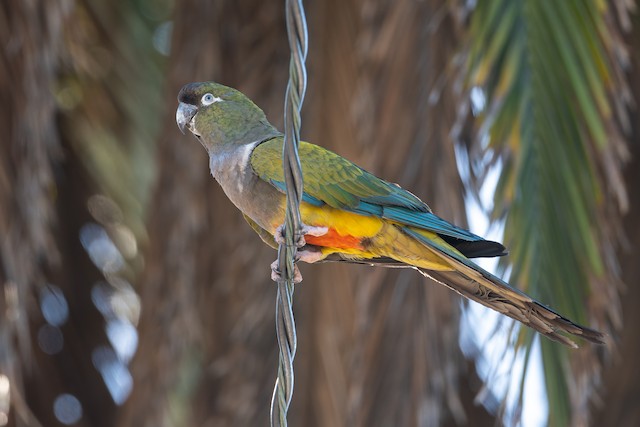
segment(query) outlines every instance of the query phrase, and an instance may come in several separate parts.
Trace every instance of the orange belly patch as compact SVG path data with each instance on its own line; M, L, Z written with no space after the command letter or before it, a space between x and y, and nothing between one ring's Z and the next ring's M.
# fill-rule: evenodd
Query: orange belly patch
M339 235L336 230L330 227L329 230L324 236L317 236L305 235L305 239L306 243L317 246L341 249L363 249L361 245L361 239L350 235Z

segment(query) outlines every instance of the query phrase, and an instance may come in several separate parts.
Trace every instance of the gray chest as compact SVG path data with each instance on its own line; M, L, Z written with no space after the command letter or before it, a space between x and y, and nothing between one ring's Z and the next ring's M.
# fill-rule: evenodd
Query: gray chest
M233 150L221 150L210 154L210 167L211 173L221 186L226 195L237 208L250 217L264 229L273 232L273 224L282 222L284 218L284 211L282 207L283 195L276 190L272 185L261 180L254 172L250 164L250 155L257 144L255 143L233 148Z

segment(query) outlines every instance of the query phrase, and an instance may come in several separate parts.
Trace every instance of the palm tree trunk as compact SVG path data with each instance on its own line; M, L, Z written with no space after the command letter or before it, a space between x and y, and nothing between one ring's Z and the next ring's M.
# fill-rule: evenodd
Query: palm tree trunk
M623 427L640 426L640 407L638 407L638 384L640 384L640 371L638 363L640 359L640 343L635 325L640 325L640 312L637 307L640 302L640 266L637 261L640 250L640 177L640 111L636 105L630 114L632 129L629 146L631 150L632 161L627 165L624 178L629 197L629 209L623 222L624 237L627 243L620 251L618 257L622 274L622 281L626 286L621 299L622 323L625 327L621 329L620 336L614 338L618 343L618 350L604 371L602 387L603 391L600 402L596 406L592 425L613 425ZM637 55L632 54L628 80L635 100L640 99L640 61ZM630 52L637 53L640 48L640 21L635 14L633 30L627 39Z

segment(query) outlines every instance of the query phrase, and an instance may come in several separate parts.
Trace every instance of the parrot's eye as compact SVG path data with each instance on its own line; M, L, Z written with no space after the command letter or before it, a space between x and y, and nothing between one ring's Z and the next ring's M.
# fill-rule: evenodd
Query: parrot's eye
M220 98L215 96L210 93L206 93L202 98L201 101L203 105L207 106L212 104L216 102L220 102L223 100Z

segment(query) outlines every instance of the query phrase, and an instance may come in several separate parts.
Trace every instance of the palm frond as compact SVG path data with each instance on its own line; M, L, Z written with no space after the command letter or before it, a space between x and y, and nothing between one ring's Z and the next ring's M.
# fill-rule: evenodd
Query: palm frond
M488 102L478 117L479 138L490 137L486 149L477 143L472 149L492 151L494 164L499 161L502 168L494 199L493 220L505 218L505 238L513 264L510 281L573 319L613 333L618 325L618 293L602 290L619 285L616 261L611 254L617 238L616 227L628 203L620 171L627 156L622 134L626 117L620 115L629 96L621 71L619 35L606 4L600 1L504 1L479 1L472 15L469 31L468 87L482 88ZM599 365L598 348L586 347L574 356L552 343L542 340L542 351L551 422L556 425L568 425L571 420L586 419L588 404L598 380ZM521 329L515 347L530 348L532 341Z

